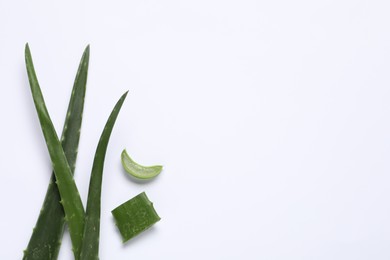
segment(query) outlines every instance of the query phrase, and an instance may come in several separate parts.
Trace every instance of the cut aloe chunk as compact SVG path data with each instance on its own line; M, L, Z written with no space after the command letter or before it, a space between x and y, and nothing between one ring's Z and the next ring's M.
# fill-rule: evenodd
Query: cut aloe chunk
M160 218L154 208L152 202L148 198L144 191L142 193L122 204L113 210L112 209L112 214L115 218L116 224L121 234L123 242L125 242L136 236L144 231L160 220Z

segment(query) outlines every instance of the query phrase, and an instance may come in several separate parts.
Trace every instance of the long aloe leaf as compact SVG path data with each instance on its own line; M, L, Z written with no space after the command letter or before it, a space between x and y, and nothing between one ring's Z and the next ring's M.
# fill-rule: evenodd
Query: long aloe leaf
M101 192L104 162L107 148L110 136L116 120L128 92L125 92L116 104L107 121L99 141L96 151L93 164L90 180L87 204L85 225L80 257L81 260L93 260L98 259L99 247L100 220L101 204Z
M65 218L63 207L60 203L61 198L57 187L55 184L55 175L53 171L41 210L27 248L24 252L23 260L46 259L54 260L58 258L58 255L64 230ZM89 61L89 46L87 46L84 52L79 65L71 95L62 134L61 143L72 172L74 172L78 149L84 104L88 71Z
M85 214L81 199L72 175L72 171L69 165L54 127L46 107L42 93L38 82L33 64L30 50L28 44L26 44L25 52L26 66L32 95L47 147L49 152L56 179L56 183L60 193L61 201L65 214L65 220L69 227L69 232L71 237L74 255L76 260L79 259L80 247L81 245L85 219Z

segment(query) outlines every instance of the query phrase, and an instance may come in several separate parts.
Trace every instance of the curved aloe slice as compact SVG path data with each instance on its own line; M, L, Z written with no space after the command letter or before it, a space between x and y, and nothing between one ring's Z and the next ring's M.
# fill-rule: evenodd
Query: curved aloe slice
M55 184L56 179L53 171L47 191L36 225L34 229L27 248L24 252L23 260L42 259L49 259L53 260L57 259L61 243L65 223L63 206L59 203L61 199L57 186ZM62 134L61 143L72 172L74 171L80 135L86 88L89 60L89 46L87 46L84 52L80 62L73 88L69 104Z
M154 166L143 166L139 164L132 160L125 149L122 152L121 157L121 161L123 166L127 173L128 173L132 176L141 179L150 179L157 176L157 175L161 173L163 166L158 165Z
M56 183L60 193L61 199L60 203L62 204L65 214L65 220L69 227L69 231L72 242L74 256L76 260L79 259L79 253L83 235L85 214L81 199L76 185L73 179L72 172L65 155L46 107L44 100L36 75L33 64L30 50L28 44L26 44L25 52L26 66L32 95L42 130L50 156L56 179Z
M107 148L110 136L116 120L128 92L125 92L116 104L107 121L99 141L96 151L93 164L90 180L88 198L86 212L86 216L83 239L80 256L80 259L91 260L98 259L99 247L100 220L101 204L101 192L104 163Z

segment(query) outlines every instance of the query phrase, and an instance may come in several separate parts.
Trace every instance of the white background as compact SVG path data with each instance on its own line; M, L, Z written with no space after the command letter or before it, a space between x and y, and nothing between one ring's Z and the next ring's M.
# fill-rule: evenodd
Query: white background
M107 152L103 184L100 259L224 259L390 259L390 2L367 0L291 1L209 0L187 1L139 1L2 1L0 5L0 118L0 207L0 259L20 259L29 239L41 206L51 172L49 158L32 101L24 65L24 44L29 42L46 102L57 131L61 131L76 70L84 47L91 43L90 71L75 179L85 202L93 156L101 132L112 107L124 91L130 91L113 132ZM151 229L124 245L114 225L110 210L145 190L162 219ZM126 176L120 165L120 153L124 147L137 162L145 165L164 164L164 172L152 182L137 183ZM66 233L59 259L72 259L70 240Z

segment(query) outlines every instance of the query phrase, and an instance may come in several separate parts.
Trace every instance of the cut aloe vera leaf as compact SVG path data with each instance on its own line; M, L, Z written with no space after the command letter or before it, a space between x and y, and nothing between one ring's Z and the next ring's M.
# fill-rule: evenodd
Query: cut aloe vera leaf
M63 234L65 221L64 216L65 216L63 208L60 202L61 198L57 187L54 173L53 171L46 194L36 225L34 229L27 248L24 252L23 260L44 259L48 259L57 260ZM82 56L75 80L70 100L62 134L61 143L72 172L74 171L80 135L86 88L89 59L89 46L87 46Z
M80 260L99 260L99 245L100 225L101 203L101 194L103 173L105 157L110 137L117 118L127 94L127 91L118 101L112 111L107 121L99 141L95 154L90 180L87 204L84 230L80 256Z
M27 72L33 99L41 127L49 153L56 179L56 183L61 197L61 203L64 209L65 215L65 219L68 225L73 248L73 252L76 260L78 260L83 235L85 216L85 212L78 190L73 178L71 168L68 163L66 156L62 147L47 109L35 71L30 50L28 44L26 44L25 51L25 57Z
M150 166L143 166L139 164L132 160L125 149L124 148L121 155L121 159L122 165L126 171L128 173L132 176L139 179L150 179L155 177L159 174L160 174L163 168L164 167L160 165Z
M115 220L117 226L121 234L123 242L125 242L136 236L149 228L154 224L160 220L160 218L154 208L152 202L148 198L144 191L138 195L124 203L112 210L112 214Z

